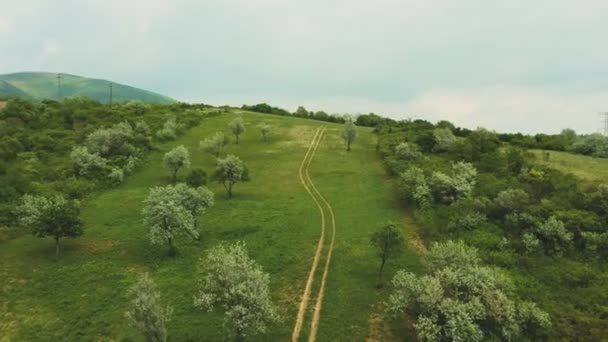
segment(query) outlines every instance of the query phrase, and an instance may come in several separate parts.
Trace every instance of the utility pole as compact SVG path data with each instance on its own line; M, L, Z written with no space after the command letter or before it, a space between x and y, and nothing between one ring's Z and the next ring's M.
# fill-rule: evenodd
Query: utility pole
M62 86L61 82L62 80L62 76L59 72L56 77L57 77L57 91L58 101L61 101L62 95Z
M109 84L109 104L111 110L113 98L113 84L111 81Z
M602 116L603 128L603 132L605 136L608 136L608 112L602 112L598 114L601 116Z

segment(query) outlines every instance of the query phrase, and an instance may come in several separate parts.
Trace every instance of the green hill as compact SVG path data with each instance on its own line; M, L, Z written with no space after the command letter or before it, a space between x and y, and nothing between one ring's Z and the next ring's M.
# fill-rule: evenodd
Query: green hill
M107 80L88 78L80 76L65 74L60 74L61 78L61 91L58 91L57 83L57 74L53 73L39 72L22 72L9 74L0 75L0 96L12 96L37 100L50 99L56 100L76 96L85 96L104 103L109 102L110 86L111 82ZM170 103L175 101L169 97L145 90L117 83L112 83L112 93L113 101L118 102L122 101L137 100L150 103Z

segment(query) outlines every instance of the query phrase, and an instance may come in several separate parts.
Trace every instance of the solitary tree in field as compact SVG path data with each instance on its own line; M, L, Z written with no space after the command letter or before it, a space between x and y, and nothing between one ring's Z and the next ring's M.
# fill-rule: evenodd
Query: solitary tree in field
M237 117L229 125L236 139L236 144L240 143L239 142L239 136L243 133L245 132L246 128L242 117Z
M347 146L347 151L351 151L351 145L355 140L357 136L357 131L356 126L352 120L347 120L345 123L342 134L342 136Z
M244 243L237 243L229 246L221 245L211 248L200 264L201 277L199 281L199 289L194 298L195 306L208 311L219 308L224 311L225 320L232 326L239 341L252 334L265 332L268 325L279 320L275 308L271 301L269 286L269 275L263 271L262 267L249 258Z
M238 182L250 180L247 169L241 160L241 159L233 155L229 155L223 159L219 159L216 167L215 176L218 181L223 184L228 194L228 198L232 198L232 189L234 185Z
M273 127L267 124L263 123L259 125L259 128L262 135L264 141L267 141L267 139L271 132L272 128Z
M163 307L160 301L160 294L153 281L146 272L129 290L129 295L131 298L131 306L130 310L126 312L126 316L132 326L138 329L145 337L146 341L153 342L165 342L167 339L167 334L166 325L170 320L172 313L172 307Z
M165 154L163 160L166 167L170 170L172 182L175 183L177 179L177 173L183 168L188 168L190 165L190 155L188 150L181 144Z
M59 254L59 240L63 237L76 237L82 235L83 231L83 225L79 217L80 212L79 203L76 201L68 201L61 195L50 197L24 195L20 204L15 210L21 225L30 229L32 235L39 237L45 237L50 236L54 238L55 242L55 254L57 258Z
M382 276L384 267L388 259L402 252L404 239L401 232L396 224L391 222L382 227L375 232L371 234L370 239L372 244L377 250L381 260L378 277L378 286L383 287L383 281Z
M224 148L226 139L223 133L217 132L215 135L200 142L199 144L201 149L208 153L212 155L217 159L221 154Z
M180 235L185 235L194 240L198 239L199 235L195 229L194 218L191 212L183 204L180 199L179 190L174 186L169 185L164 187L157 187L151 188L148 196L144 202L145 205L142 211L145 225L149 227L150 231L150 239L153 244L158 244L167 243L169 256L175 255L174 239Z

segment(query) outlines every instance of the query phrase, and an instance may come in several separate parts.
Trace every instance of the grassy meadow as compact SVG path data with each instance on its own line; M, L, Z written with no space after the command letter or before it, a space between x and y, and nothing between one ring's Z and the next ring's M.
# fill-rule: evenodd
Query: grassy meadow
M538 163L551 167L563 172L572 174L580 179L596 183L608 182L608 159L604 158L600 158L565 152L556 151L534 150L530 150ZM548 161L545 156L548 152L549 156Z
M162 165L163 153L182 143L191 151L192 168L202 168L211 175L216 161L198 148L199 141L220 130L229 135L228 123L237 116L235 112L206 119L175 141L159 146L159 151L150 154L142 167L117 188L96 194L84 202L82 214L86 233L78 239L62 239L60 260L54 261L54 241L25 235L0 241L0 341L39 340L67 340L140 341L140 334L127 323L124 314L128 307L126 291L142 272L149 272L161 291L163 302L172 306L175 312L168 326L170 341L230 341L220 313L199 311L192 303L196 288L197 262L209 247L222 242L245 241L250 254L270 274L272 295L283 319L265 334L254 336L251 341L285 341L290 337L299 303L319 235L320 216L317 208L300 183L298 169L317 127L326 126L326 137L319 147L310 167L310 174L319 190L334 207L337 225L336 242L326 290L318 337L319 341L391 340L401 325L384 318L382 302L388 294L388 289L375 289L379 259L369 243L369 234L387 220L400 221L407 237L415 237L415 226L399 207L392 186L375 151L375 138L370 129L360 128L358 138L351 152L346 152L340 135L341 125L289 117L282 117L236 111L244 117L248 129L237 146L232 140L224 153L239 155L250 169L251 182L236 184L233 199L229 200L222 185L209 181L208 186L216 195L216 204L199 219L200 242L177 241L178 256L167 257L166 246L150 244L148 232L141 219L142 202L152 186L167 184L169 173ZM419 269L418 258L410 238L405 254L388 265L385 273L387 280L398 268ZM263 142L256 126L262 122L272 124L273 132L268 142ZM304 336L310 326L308 318L305 322ZM412 333L400 331L401 336Z

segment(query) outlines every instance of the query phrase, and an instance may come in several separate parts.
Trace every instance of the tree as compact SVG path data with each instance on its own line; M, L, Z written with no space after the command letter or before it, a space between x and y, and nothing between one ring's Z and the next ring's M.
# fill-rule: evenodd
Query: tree
M347 146L347 151L351 151L351 145L355 140L357 136L357 131L356 126L352 120L347 120L344 125L342 136Z
M249 177L247 169L241 160L241 159L233 155L229 155L225 158L219 159L216 167L215 176L218 181L223 184L228 194L228 197L231 198L233 194L232 191L233 186L238 182L246 181L249 180Z
M156 134L159 139L164 140L172 140L176 138L178 131L183 127L177 123L176 117L172 115L168 115L168 117L162 128Z
M530 197L527 192L521 189L508 189L502 191L498 193L497 197L493 200L494 208L496 212L497 216L501 217L512 213L521 212L525 210L531 202Z
M545 221L538 224L533 231L538 239L542 241L547 251L557 254L561 254L562 249L568 245L572 239L573 235L567 231L563 222L559 220L554 216L551 216Z
M197 187L202 186L207 184L207 174L203 169L199 168L194 168L196 169L192 169L186 179L186 183L190 186L193 187Z
M267 141L267 139L271 132L272 128L273 127L267 124L263 123L259 125L259 128L262 135L264 141Z
M208 188L201 186L196 188L192 188L182 183L173 186L172 191L174 198L174 200L187 209L189 213L193 216L194 221L196 224L196 218L204 213L206 210L214 205L214 194Z
M518 300L513 292L511 283L507 277L496 269L481 265L476 249L459 242L448 241L443 243L435 243L428 254L424 257L425 274L420 276L403 270L398 272L393 280L394 290L389 299L389 310L396 314L407 312L415 317L414 327L419 341L470 341L493 340L518 340L524 335L529 336L551 326L548 314L538 308L535 304Z
M299 117L303 117L305 118L309 116L309 111L302 106L299 106L294 114L294 115Z
M221 154L224 148L226 140L225 135L221 132L217 132L215 135L200 142L199 145L201 149L208 153L212 155L217 159Z
M452 175L447 175L441 172L433 172L431 179L430 186L435 197L439 201L446 203L452 203L461 199L469 197L472 193L476 183L477 171L472 164L463 162L459 162L452 164Z
M172 313L172 308L168 306L163 308L160 301L160 294L153 281L149 276L147 272L139 278L139 280L129 289L128 293L131 298L131 308L125 315L132 325L140 331L145 337L146 341L153 342L165 342L167 339L167 334L166 325L170 320Z
M452 130L448 128L436 128L433 132L433 136L435 140L434 149L435 151L440 152L449 151L456 141L457 139L452 132Z
M240 135L246 131L245 125L242 117L236 117L229 125L236 139L236 144L238 144Z
M104 157L108 157L118 155L128 155L134 153L134 148L131 143L134 136L132 126L127 122L123 122L114 125L110 128L106 128L98 129L87 135L85 143L89 151L94 154Z
M395 147L395 153L400 159L407 160L414 160L418 159L423 156L418 146L414 143L403 142Z
M410 202L412 201L422 207L428 206L433 201L431 190L427 183L426 178L422 169L415 167L410 167L400 174L398 185L400 194L406 201Z
M185 207L181 199L180 189L175 186L170 185L163 187L155 187L150 189L148 196L144 202L144 206L142 213L144 224L150 228L150 239L153 244L158 244L167 243L169 255L173 256L176 252L174 245L174 239L180 235L185 235L194 240L198 239L199 235L195 228L195 221L191 210Z
M86 146L77 146L72 149L70 154L70 158L74 166L76 173L81 176L89 176L95 173L105 169L107 165L107 160L103 158L96 153L90 153Z
M277 321L278 317L275 309L272 303L269 288L269 275L263 271L262 267L248 256L244 243L236 243L232 245L219 245L210 249L200 264L200 273L199 288L194 300L195 306L208 311L218 308L223 309L225 319L234 329L237 340L243 340L247 335L265 332L267 325Z
M21 225L30 229L32 235L39 237L52 236L55 241L55 253L57 258L59 254L59 240L63 237L76 237L82 235L83 231L83 224L79 217L80 211L79 203L76 201L68 201L61 195L51 197L35 196L25 194L22 198L21 203L16 209L17 216Z
M177 174L181 168L188 168L190 165L190 155L188 150L181 144L165 154L163 160L166 167L170 170L172 182L175 183L177 179Z
M370 239L371 243L378 251L378 255L381 260L378 277L378 286L382 287L383 284L382 279L382 273L385 265L388 259L401 252L403 247L404 239L400 230L396 224L391 222L383 226L375 232L371 234Z

